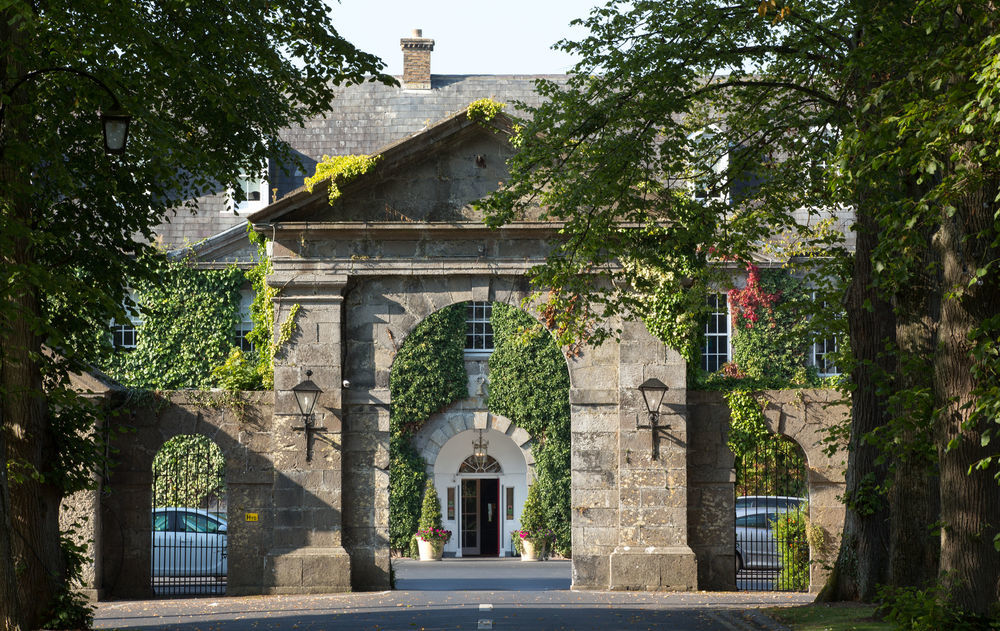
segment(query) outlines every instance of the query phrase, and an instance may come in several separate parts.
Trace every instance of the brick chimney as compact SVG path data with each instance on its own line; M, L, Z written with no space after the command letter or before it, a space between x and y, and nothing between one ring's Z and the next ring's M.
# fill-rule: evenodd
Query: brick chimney
M427 90L431 89L430 56L434 46L434 39L422 38L422 29L414 29L411 38L401 38L401 48L403 52L403 88L408 89L420 89Z

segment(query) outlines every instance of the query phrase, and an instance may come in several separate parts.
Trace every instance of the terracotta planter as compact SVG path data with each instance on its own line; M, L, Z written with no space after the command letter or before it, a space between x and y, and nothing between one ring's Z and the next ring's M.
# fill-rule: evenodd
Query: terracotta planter
M527 562L532 562L544 560L545 546L545 539L539 539L525 538L520 540L521 552L521 560Z
M440 561L442 557L444 544L439 541L425 541L422 537L417 537L417 541L420 561Z

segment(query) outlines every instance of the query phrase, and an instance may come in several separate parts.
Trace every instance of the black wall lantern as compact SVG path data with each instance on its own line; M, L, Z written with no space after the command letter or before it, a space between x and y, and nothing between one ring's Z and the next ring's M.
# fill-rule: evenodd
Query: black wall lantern
M105 152L109 154L123 154L127 144L129 128L132 116L124 110L114 92L102 81L90 73L76 68L59 66L36 69L29 72L17 79L7 90L3 91L3 96L10 97L20 86L29 81L33 81L44 75L58 72L71 74L88 79L96 84L108 94L112 101L112 107L107 111L101 111L100 116ZM5 99L0 105L0 128L3 124L7 104Z
M660 426L659 421L659 411L665 394L670 388L657 378L649 378L637 387L642 394L648 414L648 425L637 425L638 428L651 428L651 460L658 460L659 454L660 429L670 429L670 425Z
M127 142L131 116L122 109L116 100L114 105L110 111L102 111L100 115L104 141L105 152L109 154L124 154Z
M292 388L304 425L291 429L304 432L306 437L306 461L312 461L312 441L313 433L327 431L322 427L317 427L314 422L312 413L319 395L323 392L310 378L313 372L307 369L306 373L307 379Z

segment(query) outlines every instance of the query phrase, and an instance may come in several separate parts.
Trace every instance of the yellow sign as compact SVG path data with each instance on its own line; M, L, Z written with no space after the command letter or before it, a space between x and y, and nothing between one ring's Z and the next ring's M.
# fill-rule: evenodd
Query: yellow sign
M249 512L245 513L245 520L248 522L257 522L258 520L258 513L252 513Z

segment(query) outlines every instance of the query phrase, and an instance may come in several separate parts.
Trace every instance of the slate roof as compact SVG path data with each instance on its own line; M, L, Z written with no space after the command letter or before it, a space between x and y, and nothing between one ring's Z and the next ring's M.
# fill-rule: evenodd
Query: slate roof
M326 116L308 121L303 127L287 129L281 135L298 154L303 165L287 174L276 164L269 167L271 187L277 189L278 199L302 186L304 177L314 172L316 162L326 155L370 154L383 147L408 136L468 106L472 101L487 97L508 104L508 112L517 113L510 104L516 100L535 106L542 100L534 91L535 80L545 78L561 83L566 80L566 75L432 75L431 90L412 90L369 83L339 89L330 111ZM169 250L199 242L235 226L246 224L246 218L225 210L225 191L199 198L199 211L195 216L182 209L168 222L157 228L157 236Z

